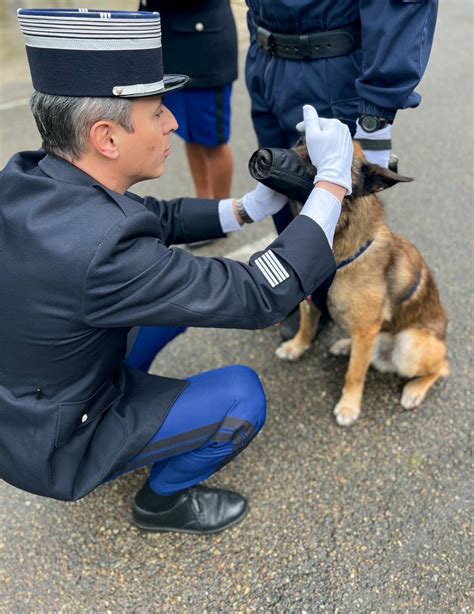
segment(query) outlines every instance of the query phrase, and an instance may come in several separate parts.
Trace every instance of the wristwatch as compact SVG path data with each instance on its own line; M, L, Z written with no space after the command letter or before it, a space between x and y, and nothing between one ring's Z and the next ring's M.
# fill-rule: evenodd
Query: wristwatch
M248 214L244 206L243 199L244 198L241 198L236 201L236 207L237 211L241 218L244 223L249 224L253 223L254 221Z
M371 115L361 115L359 118L359 124L364 131L368 133L372 133L379 130L383 128L390 123L389 120Z

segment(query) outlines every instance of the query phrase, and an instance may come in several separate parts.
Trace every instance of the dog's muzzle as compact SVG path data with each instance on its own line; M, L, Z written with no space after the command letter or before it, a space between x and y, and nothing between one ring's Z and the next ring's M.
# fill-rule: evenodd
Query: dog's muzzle
M249 171L252 177L261 183L272 189L286 196L290 199L301 203L305 203L314 187L313 178L300 157L296 151L291 149L269 148L264 148L256 151L251 157L249 161Z

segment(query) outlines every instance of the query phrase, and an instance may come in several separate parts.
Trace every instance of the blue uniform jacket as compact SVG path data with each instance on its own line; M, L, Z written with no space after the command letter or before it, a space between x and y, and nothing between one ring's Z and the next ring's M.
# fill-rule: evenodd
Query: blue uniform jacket
M112 192L68 162L37 152L17 153L0 175L0 305L0 478L34 493L67 500L81 498L129 461L157 433L171 405L186 386L187 382L149 375L123 366L128 332L132 326L190 326L252 329L266 327L282 319L301 300L334 272L336 263L322 229L308 217L300 216L262 253L253 255L249 265L223 258L202 258L168 245L223 236L219 221L217 201L181 198L169 202Z
M376 115L392 120L398 109L417 107L422 97L414 91L426 68L431 49L439 0L246 0L249 7L249 25L252 40L255 44L255 24L274 32L292 34L306 34L340 28L360 21L362 34L362 45L360 51L342 59L316 60L310 61L319 70L328 72L329 88L332 80L355 82L355 94L359 97L358 112ZM287 70L286 87L303 90L307 87L297 70ZM289 66L300 64L293 60L281 60ZM290 83L292 71L296 77L294 82ZM344 92L338 89L338 94L344 96ZM333 97L331 104L339 102ZM348 93L351 87L345 86Z

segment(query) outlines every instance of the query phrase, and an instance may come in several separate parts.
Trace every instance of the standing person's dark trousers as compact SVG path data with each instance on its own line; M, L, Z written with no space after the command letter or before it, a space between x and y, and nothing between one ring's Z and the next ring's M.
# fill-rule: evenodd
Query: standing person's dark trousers
M291 148L300 136L295 125L302 120L302 105L313 104L321 117L335 117L346 123L354 136L358 111L358 99L355 89L355 81L360 71L361 52L360 48L356 48L344 55L324 60L296 61L277 57L263 50L257 42L256 37L252 36L246 64L246 80L251 99L251 111L253 124L257 137L259 147ZM294 218L288 205L273 217L277 232L281 233Z
M390 137L379 125L373 134L366 134L358 122L364 115L391 124L398 110L417 107L422 99L415 89L421 79L429 59L437 15L438 0L319 0L294 0L290 3L280 0L248 0L248 25L251 41L246 64L246 81L252 104L252 119L260 147L291 147L299 137L294 125L302 119L301 110L303 104L312 104L321 117L336 118L347 124L353 137L359 140L369 161L382 165L381 158L388 161L391 147ZM273 217L279 234L292 219L288 206Z
M437 16L438 0L321 0L317 3L310 0L294 0L291 5L281 0L246 0L249 7L248 22L251 42L246 63L246 80L252 104L252 118L260 147L292 147L298 136L294 125L301 120L302 104L312 104L321 117L337 118L347 124L353 136L356 132L368 159L380 164L373 152L382 149L391 150L390 140L379 125L372 135L360 130L360 120L365 116L391 124L398 110L417 107L422 98L415 90L426 68L430 54ZM274 219L280 233L291 218L283 209ZM381 147L381 139L388 141Z

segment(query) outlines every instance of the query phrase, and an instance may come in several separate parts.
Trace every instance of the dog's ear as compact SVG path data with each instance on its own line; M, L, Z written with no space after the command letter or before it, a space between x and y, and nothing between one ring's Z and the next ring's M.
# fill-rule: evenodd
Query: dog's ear
M362 196L378 192L387 189L400 182L410 182L414 180L413 178L400 175L384 167L363 161L360 168L359 174L362 181L361 192L363 192L358 195Z

